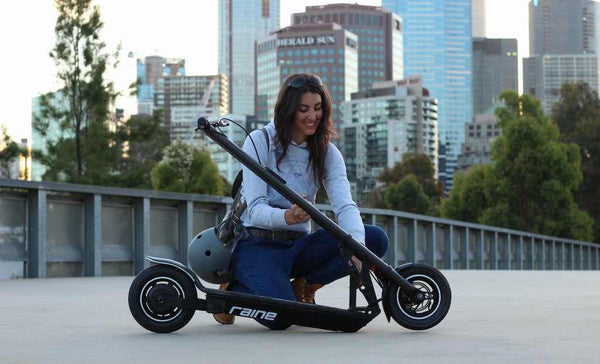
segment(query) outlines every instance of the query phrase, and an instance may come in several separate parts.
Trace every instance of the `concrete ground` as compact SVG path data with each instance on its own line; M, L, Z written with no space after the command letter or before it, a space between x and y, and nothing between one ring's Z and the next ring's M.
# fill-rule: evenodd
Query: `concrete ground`
M285 331L269 331L250 319L237 318L235 325L220 326L206 313L198 312L186 327L173 334L157 334L146 331L136 323L128 311L127 296L132 277L82 278L13 280L0 281L0 363L185 363L395 363L413 360L423 363L524 363L538 362L600 363L600 271L444 271L453 289L453 301L449 314L441 324L427 331L415 332L405 329L393 322L388 324L383 314L357 333L338 333L309 328L293 327ZM343 279L319 291L316 298L319 303L347 307L347 280Z

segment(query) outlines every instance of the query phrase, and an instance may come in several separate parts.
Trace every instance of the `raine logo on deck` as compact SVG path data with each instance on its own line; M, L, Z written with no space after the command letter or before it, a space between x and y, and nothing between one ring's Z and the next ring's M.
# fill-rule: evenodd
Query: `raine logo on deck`
M240 315L239 316L251 318L256 318L268 320L273 321L277 316L277 312L272 312L266 311L247 308L236 306L232 306L228 314Z

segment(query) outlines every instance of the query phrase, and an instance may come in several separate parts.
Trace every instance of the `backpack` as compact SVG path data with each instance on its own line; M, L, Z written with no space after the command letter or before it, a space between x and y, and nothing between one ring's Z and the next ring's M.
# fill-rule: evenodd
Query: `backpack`
M231 206L220 223L215 227L218 239L225 245L229 247L232 251L239 240L244 236L241 221L241 217L247 206L246 202L241 193L241 186L243 179L243 172L241 169L237 175L232 186L231 195L233 198L233 202ZM270 140L269 135L265 128L261 128L267 143L267 153L270 149Z

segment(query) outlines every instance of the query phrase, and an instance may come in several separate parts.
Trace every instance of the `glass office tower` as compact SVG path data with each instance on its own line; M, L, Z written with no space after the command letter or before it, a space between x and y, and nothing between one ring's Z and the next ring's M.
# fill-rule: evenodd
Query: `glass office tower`
M226 75L229 82L229 109L232 113L244 115L254 115L255 91L255 41L263 38L279 28L280 10L279 0L219 0L219 57L218 72Z
M382 0L383 7L397 14L403 19L404 31L404 74L422 74L423 82L438 100L438 115L441 150L446 150L446 156L440 154L440 158L446 158L446 163L440 163L440 179L446 186L447 191L451 189L453 173L464 137L464 124L471 121L472 116L471 55L471 0Z

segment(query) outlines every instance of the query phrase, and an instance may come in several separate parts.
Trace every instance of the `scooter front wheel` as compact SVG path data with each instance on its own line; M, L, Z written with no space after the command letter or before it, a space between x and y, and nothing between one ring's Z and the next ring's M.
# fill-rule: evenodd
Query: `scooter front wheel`
M178 330L187 324L195 313L195 309L182 307L183 301L192 302L196 300L197 294L193 281L185 273L173 267L164 265L155 265L144 270L132 281L128 296L129 308L135 320L143 327L150 331L158 333L169 333Z
M416 302L403 290L397 285L390 282L388 286L387 301L391 316L397 323L406 328L413 330L423 330L431 328L441 322L445 317L450 308L451 300L451 290L448 282L444 276L435 268L425 264L417 263L408 268L398 271L404 278L422 292L424 298L422 302Z

